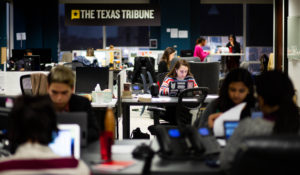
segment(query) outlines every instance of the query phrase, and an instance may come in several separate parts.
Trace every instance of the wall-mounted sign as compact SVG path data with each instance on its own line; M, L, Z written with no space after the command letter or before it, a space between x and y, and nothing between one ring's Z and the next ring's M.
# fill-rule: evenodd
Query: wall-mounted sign
M65 4L65 21L66 25L106 25L129 26L160 26L161 22L160 15L160 9L158 4Z

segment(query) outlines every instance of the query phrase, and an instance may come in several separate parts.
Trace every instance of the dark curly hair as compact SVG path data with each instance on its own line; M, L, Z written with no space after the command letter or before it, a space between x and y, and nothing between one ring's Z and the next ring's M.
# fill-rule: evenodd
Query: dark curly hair
M11 145L12 152L14 152L18 146L29 141L37 142L43 145L48 145L53 139L53 134L58 132L56 120L56 114L49 97L45 96L44 97L38 96L35 97L31 96L20 96L15 100L14 105L10 114L10 123L8 135Z

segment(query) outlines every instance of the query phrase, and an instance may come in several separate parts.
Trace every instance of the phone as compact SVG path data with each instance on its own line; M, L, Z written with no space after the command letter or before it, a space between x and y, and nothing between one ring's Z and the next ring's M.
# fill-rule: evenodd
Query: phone
M159 143L160 149L160 156L164 158L171 159L185 159L189 157L189 147L186 139L186 135L184 131L175 126L162 126L158 125L157 127L156 125L157 138Z
M197 128L190 126L189 125L186 129L188 134L187 135L192 145L193 150L194 150L196 155L200 155L207 156L217 154L219 154L221 149L219 143L218 143L216 138L213 136L208 128Z

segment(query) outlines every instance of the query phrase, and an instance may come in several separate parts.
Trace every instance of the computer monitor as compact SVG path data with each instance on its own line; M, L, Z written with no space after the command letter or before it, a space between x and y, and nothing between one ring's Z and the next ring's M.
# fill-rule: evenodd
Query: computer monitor
M36 48L32 49L29 50L32 50L32 54L35 55L39 55L40 57L40 63L44 63L43 64L47 63L51 63L52 61L51 48Z
M239 121L226 121L222 122L224 123L224 131L225 139L229 139L233 133L235 129L238 125L239 123Z
M57 123L60 124L78 124L80 127L81 132L80 134L81 146L85 146L87 145L88 131L87 114L86 112L64 112L60 113L57 113Z
M58 134L54 140L48 145L53 152L63 157L71 157L71 156L77 159L81 158L80 157L80 127L76 124L59 124L58 127L59 131Z
M193 57L193 50L181 50L180 55L180 57Z
M97 84L100 84L101 91L108 88L109 76L109 68L107 67L77 67L76 70L76 80L75 93L78 94L87 93L91 93L95 88Z

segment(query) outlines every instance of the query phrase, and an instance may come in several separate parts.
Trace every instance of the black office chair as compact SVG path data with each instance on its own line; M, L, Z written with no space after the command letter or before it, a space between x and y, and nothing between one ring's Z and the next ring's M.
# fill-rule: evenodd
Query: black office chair
M300 153L300 136L257 136L247 138L243 141L233 163L233 166L230 172L233 175L238 175L242 174L247 175L280 174L295 174L299 171Z
M206 63L198 62L189 62L190 68L191 73L193 74L196 81L199 87L208 87L209 89L209 94L218 94L219 90L219 80L220 66L219 62L210 62Z
M178 97L178 102L176 106L176 113L175 117L176 125L182 125L180 126L187 125L191 125L193 114L198 115L199 110L204 102L205 99L208 93L208 88L206 87L197 87L199 88L195 88L187 89L181 92ZM156 131L155 126L160 125L159 119L163 116L155 115L154 116L154 125L148 127L148 129L152 135L156 135ZM174 123L165 123L162 125L168 125L166 126L174 125Z
M23 95L33 95L32 89L31 76L30 74L28 74L20 76L20 86L22 94Z

